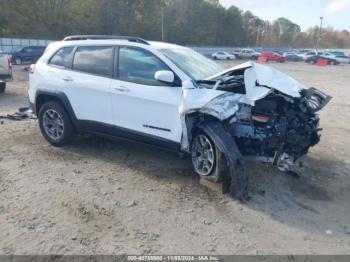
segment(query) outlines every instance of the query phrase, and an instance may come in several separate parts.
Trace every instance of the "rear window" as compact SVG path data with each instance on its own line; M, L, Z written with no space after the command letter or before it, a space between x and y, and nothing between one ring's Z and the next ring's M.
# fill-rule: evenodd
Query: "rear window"
M75 47L64 47L57 51L55 55L53 56L49 62L49 64L61 67L66 67L68 62L69 62L69 57L72 52L74 48Z
M102 76L111 76L111 64L113 52L113 46L87 46L85 47L79 47L75 53L73 63L73 70L79 71Z

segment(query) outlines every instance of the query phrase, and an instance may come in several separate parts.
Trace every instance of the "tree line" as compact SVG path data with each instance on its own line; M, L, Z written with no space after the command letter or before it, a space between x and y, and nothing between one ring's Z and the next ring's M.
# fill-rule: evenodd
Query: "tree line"
M167 41L184 45L217 46L251 46L297 48L308 48L315 47L318 38L320 39L318 47L323 48L350 48L350 33L346 30L335 30L330 27L321 30L318 26L312 27L302 32L300 26L285 18L279 18L272 22L261 19L249 11L242 11L234 5L226 9L216 0L30 0L0 0L0 37L22 37L48 39L62 39L65 35L80 34L104 34L138 36L147 39Z

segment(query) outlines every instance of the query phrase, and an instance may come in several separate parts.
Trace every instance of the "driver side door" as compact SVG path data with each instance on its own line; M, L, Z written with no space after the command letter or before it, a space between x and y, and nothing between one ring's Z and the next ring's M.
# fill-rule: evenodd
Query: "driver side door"
M164 142L176 147L181 139L182 131L179 110L182 94L181 84L168 84L160 82L155 79L155 73L160 70L170 70L170 68L154 54L147 50L136 47L125 47L117 48L115 62L116 74L111 86L111 96L114 119L114 125L135 136L131 137L138 140L143 138L152 143L156 140L161 143Z

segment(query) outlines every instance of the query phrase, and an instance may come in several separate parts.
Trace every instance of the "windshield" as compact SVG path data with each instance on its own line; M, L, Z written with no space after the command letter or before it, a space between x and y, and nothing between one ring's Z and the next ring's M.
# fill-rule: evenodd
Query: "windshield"
M188 48L173 48L171 49L161 49L160 51L178 67L194 80L196 81L203 80L219 73L223 71L222 67L213 61L192 50Z

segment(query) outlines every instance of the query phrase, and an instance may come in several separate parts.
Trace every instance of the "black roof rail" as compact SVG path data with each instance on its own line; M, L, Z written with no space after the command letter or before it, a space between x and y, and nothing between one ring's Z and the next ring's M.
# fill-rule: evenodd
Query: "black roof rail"
M127 40L130 42L142 43L143 44L150 45L147 41L143 39L138 37L127 36L123 36L105 35L71 35L73 36L68 36L63 39L63 41L67 41L84 40L105 40L109 39L122 40Z

